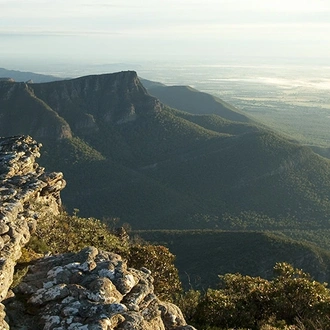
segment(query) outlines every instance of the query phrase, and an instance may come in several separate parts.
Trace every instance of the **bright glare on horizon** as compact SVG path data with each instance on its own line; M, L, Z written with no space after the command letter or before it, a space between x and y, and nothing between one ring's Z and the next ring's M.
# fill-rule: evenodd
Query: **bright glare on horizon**
M132 0L92 1L64 0L49 1L45 0L0 0L0 60L5 61L9 59L22 62L30 60L73 62L105 63L131 61L164 61L183 60L203 62L259 57L264 58L303 59L316 60L330 58L330 0L206 0L202 1L192 0L146 0L141 3Z

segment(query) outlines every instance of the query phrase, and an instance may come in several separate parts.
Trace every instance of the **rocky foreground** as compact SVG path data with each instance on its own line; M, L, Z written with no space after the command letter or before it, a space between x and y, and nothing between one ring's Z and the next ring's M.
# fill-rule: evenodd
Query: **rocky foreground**
M93 247L87 247L78 253L71 253L41 258L31 266L19 285L11 291L15 264L21 255L21 249L29 240L31 232L35 230L39 217L58 213L61 205L60 192L66 184L61 173L46 173L34 160L39 157L40 145L30 137L18 136L19 137L0 138L0 297L1 304L0 319L0 329L79 329L84 330L95 329L131 329L176 330L195 329L186 323L180 310L176 305L158 300L153 290L153 280L151 272L145 268L139 270L128 268L125 261L117 254L99 250Z

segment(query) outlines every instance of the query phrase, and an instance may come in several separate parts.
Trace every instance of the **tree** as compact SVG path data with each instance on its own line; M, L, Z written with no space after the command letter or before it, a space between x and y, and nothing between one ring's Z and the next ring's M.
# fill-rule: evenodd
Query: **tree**
M330 329L329 317L330 313L330 291L327 287L326 283L323 284L313 280L310 275L304 272L300 269L297 269L286 263L277 263L274 268L274 271L277 276L272 282L273 288L272 296L273 308L277 313L277 318L285 320L289 324L295 324L300 323L304 324L307 329L315 325L323 324L322 329Z
M166 247L158 245L137 244L130 247L128 265L138 269L142 267L146 267L151 271L154 278L154 283L155 293L162 299L172 300L174 296L175 296L183 290L179 278L177 269L174 264L175 256Z

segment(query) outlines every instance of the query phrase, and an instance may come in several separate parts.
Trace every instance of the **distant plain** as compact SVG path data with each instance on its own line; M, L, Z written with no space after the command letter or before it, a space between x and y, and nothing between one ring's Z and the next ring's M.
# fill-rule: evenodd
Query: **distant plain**
M174 65L169 63L164 65L155 65L147 69L143 66L138 70L139 75L144 78L161 82L167 85L188 85L199 90L216 96L242 110L247 114L270 127L304 144L326 148L330 147L330 66L301 65L290 64L284 65L255 64L251 65L220 64L212 65Z

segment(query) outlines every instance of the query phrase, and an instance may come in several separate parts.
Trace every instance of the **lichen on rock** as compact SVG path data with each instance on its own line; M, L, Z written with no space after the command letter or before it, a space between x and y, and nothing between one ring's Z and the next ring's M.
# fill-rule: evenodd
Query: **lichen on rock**
M26 298L26 317L37 320L39 329L123 329L138 329L149 330L182 329L187 325L179 308L172 304L160 301L153 291L153 278L149 271L127 268L125 261L118 255L100 250L93 247L87 247L77 253L68 253L40 259L30 268L28 273L14 290L15 294ZM13 298L5 303L12 315L16 315L13 306L15 299ZM102 267L113 268L115 274L100 271ZM14 317L10 321L14 329L18 329L20 324L15 324ZM81 266L86 264L90 267Z
M0 138L0 251L0 302L6 298L8 291L13 279L14 268L18 259L21 255L21 248L30 240L30 232L36 227L36 219L46 213L59 214L61 203L59 192L64 188L65 184L62 173L55 173L49 174L45 173L43 168L36 163L36 158L41 157L39 152L41 145L28 136L13 136L15 137ZM0 314L0 322L4 328L9 327L2 318ZM50 193L45 194L46 191Z

